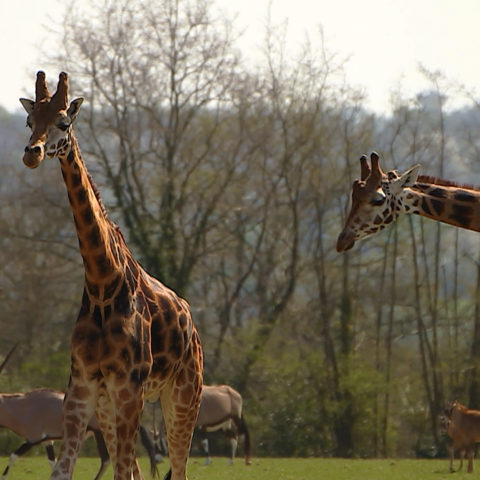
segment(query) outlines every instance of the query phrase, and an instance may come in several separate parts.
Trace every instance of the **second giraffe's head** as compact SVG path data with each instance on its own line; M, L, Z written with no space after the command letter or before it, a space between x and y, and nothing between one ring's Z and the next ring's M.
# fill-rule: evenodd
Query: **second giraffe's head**
M30 168L35 168L39 165L46 155L50 157L62 157L68 154L70 147L71 126L77 115L84 98L77 98L68 105L68 76L65 72L60 73L56 92L52 95L48 89L44 71L38 71L36 81L36 94L35 101L23 98L20 101L27 113L27 126L33 131L23 157L23 162Z
M405 188L413 186L417 179L420 165L416 165L400 176L395 170L384 173L379 165L379 156L374 151L371 155L371 168L365 155L360 158L361 168L361 177L353 182L351 207L343 229L338 238L336 248L339 253L351 249L357 240L364 238L381 230L396 219L400 213L405 212L403 196Z

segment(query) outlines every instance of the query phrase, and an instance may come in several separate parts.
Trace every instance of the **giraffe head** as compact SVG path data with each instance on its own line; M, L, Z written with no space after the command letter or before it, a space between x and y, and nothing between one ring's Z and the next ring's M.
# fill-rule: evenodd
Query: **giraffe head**
M339 253L348 250L354 246L356 240L364 238L381 230L396 219L400 213L404 213L404 204L403 197L405 188L413 186L417 179L420 165L416 165L401 175L394 170L384 173L379 165L379 156L374 151L371 155L371 168L365 155L360 158L361 168L361 177L353 182L351 208L346 220L344 227L338 238L336 248Z
M70 149L71 126L77 115L84 98L77 98L68 105L68 76L65 72L60 73L56 92L52 95L48 89L44 72L38 71L36 81L36 94L35 101L23 98L20 101L27 113L27 125L33 131L23 157L23 162L30 168L35 168L39 165L46 155L50 157L63 157L67 155Z

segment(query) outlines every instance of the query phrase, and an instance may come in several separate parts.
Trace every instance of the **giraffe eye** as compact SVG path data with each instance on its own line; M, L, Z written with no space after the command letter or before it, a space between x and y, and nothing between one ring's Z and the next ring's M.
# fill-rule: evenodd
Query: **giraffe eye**
M60 130L65 131L69 128L70 124L68 121L62 121L58 123L57 126Z
M382 195L379 195L375 197L369 202L374 206L382 206L386 199L386 197Z
M26 127L28 128L32 128L32 124L29 117L27 117L26 123Z

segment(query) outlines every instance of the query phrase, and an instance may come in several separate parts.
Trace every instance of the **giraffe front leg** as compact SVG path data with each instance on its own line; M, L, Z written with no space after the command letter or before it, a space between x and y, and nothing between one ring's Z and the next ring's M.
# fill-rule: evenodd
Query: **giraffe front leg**
M88 422L92 416L94 411L96 399L96 392L92 390L92 386L85 383L78 379L71 377L69 385L64 399L62 420L63 424L63 431L62 444L57 462L51 476L51 480L70 480L72 476L75 464L86 430Z

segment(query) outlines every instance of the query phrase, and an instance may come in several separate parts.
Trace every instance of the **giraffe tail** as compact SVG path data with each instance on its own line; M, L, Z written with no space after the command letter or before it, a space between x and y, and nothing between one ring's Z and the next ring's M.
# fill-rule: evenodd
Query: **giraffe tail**
M171 468L170 468L166 475L165 474L164 480L171 480L172 473Z

